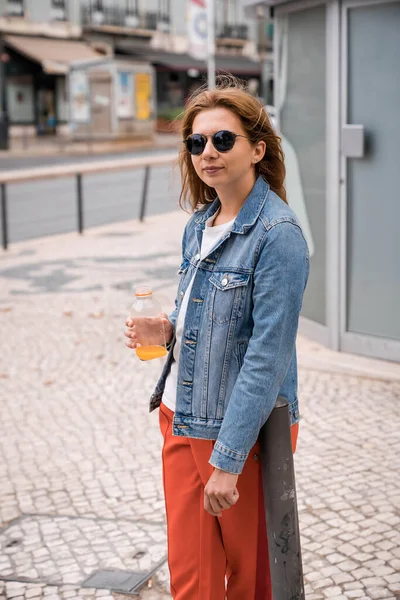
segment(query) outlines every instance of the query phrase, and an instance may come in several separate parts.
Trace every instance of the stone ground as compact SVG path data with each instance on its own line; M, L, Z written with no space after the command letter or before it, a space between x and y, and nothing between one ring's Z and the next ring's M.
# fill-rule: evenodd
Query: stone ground
M181 231L187 217L182 212L150 217L145 223L129 222L88 230L83 237L67 234L12 245L8 252L0 253L0 332L3 347L0 359L0 600L128 598L111 591L110 576L117 574L137 582L141 574L156 570L153 578L139 590L141 600L165 600L169 598L164 511L161 481L160 454L161 443L156 413L148 414L148 399L160 369L160 362L140 363L124 345L124 320L132 298L132 286L149 282L170 311L178 276ZM400 365L335 354L299 337L300 391L302 418L298 448L295 460L307 600L395 600L400 598L400 504L399 477ZM110 571L101 586L84 582L99 570Z

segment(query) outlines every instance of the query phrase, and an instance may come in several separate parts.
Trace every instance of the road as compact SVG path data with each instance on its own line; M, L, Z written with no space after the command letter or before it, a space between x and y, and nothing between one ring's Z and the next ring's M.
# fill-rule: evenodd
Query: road
M52 180L9 185L7 189L8 213L9 243L17 242L38 237L74 231L77 226L76 183L74 178ZM83 182L84 208L84 228L137 218L139 212L144 174L144 169L84 176ZM148 196L147 214L151 215L176 210L178 206L180 183L179 172L168 166L151 169ZM104 155L27 157L23 158L6 158L0 160L0 169L5 170L50 165L134 157L151 156L162 153L170 153L173 157L177 152L161 149L146 151Z

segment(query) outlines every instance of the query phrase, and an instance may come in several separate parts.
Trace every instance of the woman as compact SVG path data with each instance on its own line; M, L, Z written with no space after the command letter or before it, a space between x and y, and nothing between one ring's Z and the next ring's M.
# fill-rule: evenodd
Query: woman
M295 449L299 416L297 400L297 371L295 345L299 314L309 269L307 247L298 220L286 203L284 184L285 171L280 143L261 104L236 82L222 80L213 91L199 91L188 103L183 120L184 143L179 158L183 184L181 200L190 200L194 213L187 223L183 236L181 274L175 309L165 322L170 347L168 358L151 401L151 411L160 405L160 427L164 437L163 471L168 533L168 554L172 596L176 600L271 600L267 552L267 540L260 477L258 434L281 394L288 400L292 424L292 442ZM154 328L152 319L127 319L127 345L132 348L148 338Z

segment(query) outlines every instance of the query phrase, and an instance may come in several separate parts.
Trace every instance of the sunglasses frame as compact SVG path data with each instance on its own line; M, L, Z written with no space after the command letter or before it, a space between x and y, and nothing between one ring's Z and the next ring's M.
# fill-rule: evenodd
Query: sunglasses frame
M212 134L192 134L182 141L185 143L187 151L192 155L196 156L200 156L204 151L208 141L209 136L210 137L213 145L217 152L224 153L228 152L233 149L234 146L238 137L243 137L241 138L249 139L248 137L243 135L234 133L229 130L220 130ZM217 148L214 141L214 137L218 134L227 132L233 136L233 140L232 147L226 150L221 150ZM203 139L204 143L204 147L200 153L192 153L188 148L188 143L190 139L193 135L199 136Z

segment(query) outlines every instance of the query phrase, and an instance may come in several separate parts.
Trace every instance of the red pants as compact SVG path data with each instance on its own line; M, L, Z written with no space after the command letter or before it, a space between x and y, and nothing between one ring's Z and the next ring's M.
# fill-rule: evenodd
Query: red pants
M208 463L213 447L214 441L176 436L172 435L173 412L161 403L160 412L160 426L164 441L162 454L164 489L167 518L168 540L168 559L171 581L171 592L174 600L260 600L272 600L266 528L258 442L252 449L237 483L239 499L236 505L222 512L220 519L212 516L204 510L204 488L212 474L214 468ZM292 428L292 445L295 450L299 425Z

